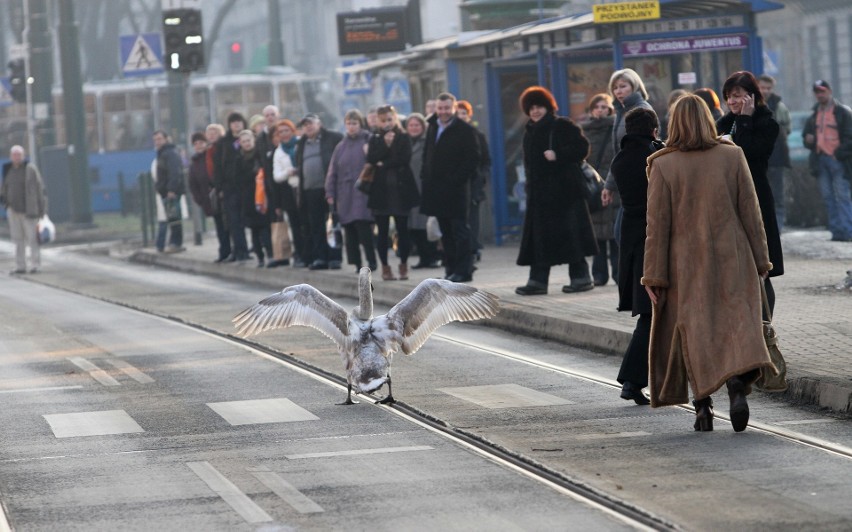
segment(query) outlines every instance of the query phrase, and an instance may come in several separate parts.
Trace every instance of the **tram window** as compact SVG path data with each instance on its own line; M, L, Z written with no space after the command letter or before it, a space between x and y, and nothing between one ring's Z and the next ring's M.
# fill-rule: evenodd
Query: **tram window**
M152 134L154 129L162 129L165 131L169 132L171 128L171 121L168 89L164 88L157 88L157 102L156 119L153 129L148 133Z
M150 91L146 90L142 91L131 92L129 95L129 110L134 111L148 111L152 109Z
M294 82L283 82L278 85L278 99L281 116L295 121L299 119L304 115L306 111L303 104L299 90L298 83Z
M215 89L217 102L222 106L231 106L242 103L242 91L240 86L220 86Z
M212 122L210 115L210 93L208 88L204 87L193 88L191 92L190 122L192 131L204 131L207 125Z
M103 105L103 109L105 113L124 111L127 109L126 94L125 92L114 94L104 94L102 97Z
M86 124L87 146L90 152L100 151L100 144L98 136L96 94L84 94L84 109Z
M252 107L258 107L257 113L263 107L273 102L270 83L264 81L263 84L257 85L249 85L245 87L246 93L245 103Z

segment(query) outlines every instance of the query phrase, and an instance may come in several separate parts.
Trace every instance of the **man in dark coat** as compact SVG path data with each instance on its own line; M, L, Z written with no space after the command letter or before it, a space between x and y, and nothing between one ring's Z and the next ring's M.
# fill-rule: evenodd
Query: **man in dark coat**
M471 229L471 238L472 252L476 261L480 261L483 247L480 240L481 226L480 221L482 204L486 201L486 185L491 176L492 163L486 135L477 127L473 120L473 107L471 103L465 100L460 100L457 104L457 116L475 128L480 150L480 158L477 175L471 183L471 200L469 216L469 225Z
M479 165L479 142L474 128L456 116L456 97L449 93L442 93L438 97L436 114L429 118L423 158L421 213L438 219L441 231L444 256L443 262L447 279L456 282L472 282L473 266L473 256L471 252L471 233L468 221L471 182L476 178Z
M214 174L215 187L219 194L225 217L232 242L232 254L225 261L229 262L249 260L248 247L245 235L245 224L242 207L240 201L240 189L236 173L236 166L240 150L238 135L242 130L246 129L246 119L239 113L234 112L227 117L228 131L218 142L215 149Z
M170 229L169 246L163 251L173 253L183 250L182 214L180 211L181 197L185 192L185 188L182 159L175 146L170 140L166 132L158 129L153 135L153 141L157 151L156 162L156 178L155 187L157 192L162 199L166 212L168 229ZM157 242L158 249L164 244L165 232L165 225L161 225L159 231ZM175 211L169 208L169 204L178 206ZM170 212L176 212L177 218L173 219Z
M295 165L299 179L299 206L305 241L305 254L302 258L312 270L337 269L341 267L341 258L333 258L326 238L326 222L330 211L325 195L325 180L334 150L343 137L340 133L328 130L323 127L318 115L311 113L303 118L299 125L304 131L298 142L295 153Z
M622 225L620 237L619 274L618 284L619 292L619 311L632 311L633 316L639 316L631 341L624 355L617 381L623 385L621 398L645 405L649 404L649 400L640 391L648 385L648 351L650 338L652 306L650 299L640 281L643 274L644 253L646 232L647 198L648 179L646 175L647 157L662 147L662 142L655 140L659 120L653 111L637 107L625 115L626 132L621 142L621 149L613 160L610 169L620 193L623 211Z

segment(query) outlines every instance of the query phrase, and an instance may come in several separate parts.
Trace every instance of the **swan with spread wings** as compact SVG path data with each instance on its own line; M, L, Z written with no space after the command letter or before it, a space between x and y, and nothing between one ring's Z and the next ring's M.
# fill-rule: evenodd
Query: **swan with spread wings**
M373 317L373 305L371 275L369 268L360 268L358 291L359 304L349 313L341 306L310 285L304 284L292 286L262 300L234 317L233 321L240 335L247 336L273 329L299 325L315 328L330 338L337 345L347 373L348 392L345 404L354 404L351 392L368 393L378 390L386 381L389 394L379 402L394 403L391 385L390 367L393 354L400 350L407 355L415 353L438 327L454 321L466 321L494 317L499 309L498 298L494 295L465 284L436 279L427 279L420 283L385 315Z

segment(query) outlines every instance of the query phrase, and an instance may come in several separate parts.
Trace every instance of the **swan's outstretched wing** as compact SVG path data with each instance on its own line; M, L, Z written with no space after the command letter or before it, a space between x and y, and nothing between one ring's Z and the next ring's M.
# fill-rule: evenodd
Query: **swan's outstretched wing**
M235 316L233 321L239 335L247 336L273 329L299 325L313 327L332 339L339 346L343 346L349 333L349 318L345 309L313 287L307 284L299 284L285 289L264 299Z
M417 351L431 334L439 327L453 321L467 321L493 317L499 310L498 298L494 295L465 284L436 279L428 279L421 282L414 290L387 313L386 317L391 324L400 324L403 338L401 351L410 355Z

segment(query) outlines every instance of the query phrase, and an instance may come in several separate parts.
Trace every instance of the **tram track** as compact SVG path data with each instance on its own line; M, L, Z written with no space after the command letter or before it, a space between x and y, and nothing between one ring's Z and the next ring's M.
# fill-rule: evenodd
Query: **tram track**
M389 405L377 405L412 423L439 435L489 460L607 514L631 527L644 530L680 530L679 526L643 509L591 486L584 482L544 465L529 457L490 441L478 434L452 426L447 422L402 401ZM52 287L111 304L181 325L251 351L342 391L346 390L345 377L315 366L290 353L286 353L273 347L176 316L137 306L133 304L62 287ZM511 351L438 333L433 335L434 339L560 374L610 388L621 388L616 382L591 373L563 367L539 360ZM852 459L852 448L765 423L752 420L749 424L750 429L771 435L777 438L843 458ZM679 406L684 412L694 412L690 407ZM727 416L717 414L717 418L729 421ZM377 399L370 394L362 394L364 398Z

